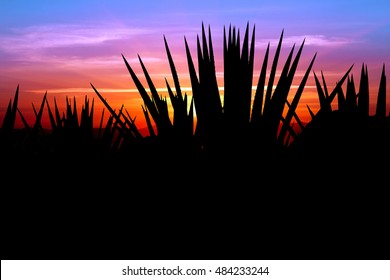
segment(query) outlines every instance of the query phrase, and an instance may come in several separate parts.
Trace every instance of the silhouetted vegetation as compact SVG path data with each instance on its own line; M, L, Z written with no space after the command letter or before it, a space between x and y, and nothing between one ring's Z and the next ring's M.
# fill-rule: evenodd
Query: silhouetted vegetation
M26 188L24 205L39 205L29 200L32 196L42 205L47 205L39 186L50 185L50 191L58 190L50 207L43 209L41 213L55 209L57 217L62 223L72 212L71 226L93 233L101 231L101 224L113 229L124 221L135 226L130 230L140 238L145 234L157 233L164 237L160 226L166 219L179 220L183 213L191 223L181 224L169 231L169 237L184 236L190 232L198 234L183 250L190 251L203 249L197 238L205 234L215 242L222 236L240 232L238 236L246 235L239 245L252 249L250 242L266 231L268 238L278 238L278 246L287 246L289 254L276 256L289 258L302 244L309 232L322 238L323 250L339 237L331 237L333 228L353 234L371 231L379 232L384 219L388 217L383 208L388 181L390 146L390 112L386 112L386 77L384 64L380 82L375 114L369 115L369 78L366 64L362 65L359 88L355 84L351 66L332 89L328 88L323 72L320 79L313 71L320 108L316 113L307 107L312 119L304 124L296 111L317 54L313 56L306 68L296 91L292 93L292 84L297 72L305 41L296 49L293 45L278 74L278 68L283 39L282 31L274 56L270 58L270 44L266 49L256 86L253 92L255 28L250 32L248 24L241 44L241 32L230 25L224 32L223 51L224 73L224 93L218 90L211 31L202 25L202 35L197 37L197 70L186 39L185 45L192 95L183 93L168 43L164 36L164 43L174 85L166 81L168 97L159 94L141 58L139 59L150 95L123 54L123 61L144 103L142 107L148 130L148 136L141 134L135 123L135 117L123 106L118 110L112 107L92 83L91 86L104 107L99 125L94 125L94 100L86 97L80 109L75 99L66 98L66 110L62 113L55 102L51 104L45 94L38 109L34 107L35 121L31 125L18 107L19 85L8 105L0 132L0 156L3 177L19 180L18 175L38 183L38 187ZM119 246L119 240L128 239L128 231L120 230L109 240ZM367 213L375 213L377 224L365 229L360 225L367 222ZM260 250L275 256L274 243L261 242ZM50 128L44 128L41 123L43 114L49 114ZM164 246L155 235L147 240L151 245ZM240 229L232 229L231 217L239 217ZM15 129L15 122L18 117L24 122L24 129ZM39 225L52 228L53 223L43 219ZM262 219L262 231L251 227ZM90 230L85 224L86 219L96 225ZM228 253L226 245L219 244L219 251ZM92 253L98 250L95 243L88 246ZM350 224L346 225L341 214L348 215ZM90 213L87 219L79 217L80 213ZM355 247L349 244L349 252L356 253ZM62 225L54 224L60 232L64 230ZM169 102L172 106L173 113L170 119ZM364 211L358 206L363 203L367 206ZM291 233L290 228L301 228ZM363 190L357 187L364 182ZM312 252L318 249L306 247ZM197 229L194 224L204 225Z
M165 80L173 112L173 119L170 119L167 98L159 94L141 58L139 58L151 95L147 91L124 56L123 60L144 102L143 109L149 132L149 136L143 136L139 131L132 116L123 106L117 111L110 105L95 86L90 84L109 113L108 120L103 124L104 109L102 113L102 121L97 129L93 125L94 101L86 98L79 114L76 101L67 99L66 112L59 112L55 99L53 107L48 101L45 94L38 111L34 109L36 120L32 125L27 122L18 108L19 90L18 86L13 100L9 103L1 128L2 159L7 161L17 158L19 162L26 160L33 165L35 160L46 162L58 161L80 163L79 158L87 165L122 160L131 168L147 164L149 168L161 169L167 165L173 169L186 166L193 168L212 165L234 169L236 165L248 168L260 163L264 166L272 166L273 171L289 169L289 165L311 162L354 159L354 164L358 158L372 161L385 160L389 153L389 114L386 115L386 78L384 65L379 89L375 115L369 115L369 91L367 66L362 65L359 89L356 90L353 76L349 74L353 66L344 74L330 94L322 72L322 83L313 71L320 108L315 114L308 108L313 119L304 125L295 112L312 69L316 54L312 58L299 85L290 102L287 98L292 95L291 87L304 46L304 40L295 55L295 44L291 49L276 83L277 68L283 40L283 31L272 62L271 71L267 73L269 61L269 44L266 51L254 94L251 94L254 68L254 56L255 28L250 35L248 23L241 47L240 31L230 26L228 31L224 30L223 54L224 68L224 97L222 101L217 82L211 32L209 27L207 36L203 24L201 38L197 38L198 69L196 70L186 39L185 43L188 66L192 89L192 96L183 95L173 59L167 41L164 36L165 47L174 83L174 90ZM50 119L51 128L45 130L40 123L45 109ZM26 128L15 130L14 124L19 114ZM337 97L337 110L332 108ZM346 82L346 94L342 92Z

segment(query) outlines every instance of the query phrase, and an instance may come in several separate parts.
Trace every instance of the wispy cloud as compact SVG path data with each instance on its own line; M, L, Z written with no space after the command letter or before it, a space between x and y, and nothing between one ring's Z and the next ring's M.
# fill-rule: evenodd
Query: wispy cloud
M78 45L94 45L103 43L112 40L127 39L136 36L153 33L153 29L139 28L132 28L121 26L103 25L97 26L92 24L88 25L62 24L51 25L42 25L26 27L25 28L13 29L13 33L8 35L2 36L2 43L0 47L3 51L12 52L16 52L24 50L71 46Z
M301 44L305 39L305 45L308 46L333 47L337 47L343 45L355 43L355 41L349 38L338 37L334 37L322 35L300 35L298 36L289 36L283 37L282 45L286 45ZM256 44L259 46L265 46L269 43L273 46L277 45L279 41L279 38L273 38L271 39L265 39L257 40Z
M144 36L152 36L156 31L151 28L133 28L125 26L105 24L101 25L87 24L80 25L72 24L58 24L54 25L40 25L14 29L10 33L4 34L0 34L0 53L3 60L6 61L23 62L23 64L32 63L53 63L63 66L74 65L83 66L92 65L90 66L122 64L123 62L120 56L121 52L138 45ZM153 57L153 54L149 54L148 57L142 59L151 63L159 61L159 58Z
M7 65L8 72L14 69L20 69L21 65L24 69L29 69L29 65L36 70L43 69L69 69L78 71L96 69L124 69L124 64L121 53L125 53L128 61L132 64L139 63L137 54L142 46L146 47L151 37L157 36L156 31L151 28L132 28L121 25L101 25L97 26L92 24L80 25L72 24L68 25L64 24L59 24L55 25L41 25L15 29L10 33L4 34L0 34L0 61ZM161 57L159 50L163 49L163 42L162 35L158 33L158 38L161 39L160 46L155 46L158 44L150 44L146 53L140 53L142 61L148 65L162 64L164 57Z

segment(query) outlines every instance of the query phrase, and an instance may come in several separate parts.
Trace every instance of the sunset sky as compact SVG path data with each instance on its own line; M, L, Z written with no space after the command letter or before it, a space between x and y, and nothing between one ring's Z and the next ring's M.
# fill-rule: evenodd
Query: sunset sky
M75 97L80 107L86 95L95 101L95 113L99 115L103 106L91 87L91 82L106 99L111 106L119 109L123 104L132 117L137 117L136 125L143 126L144 117L141 110L142 101L121 57L122 53L143 82L143 75L137 55L141 57L161 95L166 95L165 78L173 85L164 44L163 35L167 39L184 91L190 94L190 84L185 50L184 37L189 44L196 67L196 36L201 34L202 23L211 28L219 86L223 87L223 67L222 52L224 27L235 26L243 35L248 22L251 33L255 26L255 53L254 80L257 81L267 44L270 43L271 55L275 51L280 35L284 29L281 65L294 43L299 46L305 38L305 44L296 77L301 77L313 56L318 53L312 70L319 75L323 72L329 88L333 89L334 83L353 65L352 73L358 86L362 63L367 64L370 85L371 105L375 106L378 85L383 65L385 65L388 77L390 62L390 0L346 1L342 0L314 1L268 1L228 0L166 1L90 0L71 1L59 0L54 1L44 0L0 0L0 123L10 99L14 96L17 85L20 86L19 108L26 117L33 118L32 104L38 108L46 90L49 102L53 103L55 97L59 105L63 106L66 97ZM303 108L299 113L304 120L307 115L306 104L315 109L318 104L312 73L307 88L300 102ZM389 89L386 102L390 103Z

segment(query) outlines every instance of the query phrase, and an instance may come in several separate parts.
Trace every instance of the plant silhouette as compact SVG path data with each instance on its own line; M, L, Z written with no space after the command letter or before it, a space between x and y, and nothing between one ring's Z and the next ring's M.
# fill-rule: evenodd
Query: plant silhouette
M316 113L308 106L311 119L306 125L298 117L297 108L313 67L317 54L313 55L295 92L291 90L303 50L305 41L297 48L293 45L278 74L278 68L284 33L282 32L273 58L270 57L270 44L266 49L255 89L253 89L255 46L255 27L251 33L248 22L241 45L241 31L230 25L223 35L224 88L223 99L217 83L211 28L206 29L202 23L202 35L197 37L197 70L187 41L184 37L192 95L183 93L168 43L164 36L165 49L174 84L170 85L166 79L169 100L159 94L142 59L138 57L150 91L150 95L123 54L122 59L144 103L142 107L149 133L144 137L135 124L135 118L123 106L118 110L112 107L95 86L90 83L96 95L104 105L99 126L94 125L94 99L90 100L86 97L79 113L76 101L66 98L66 111L60 113L55 98L53 107L45 94L38 110L33 106L36 121L31 126L18 108L19 84L13 99L9 102L0 131L0 159L5 165L2 169L3 174L13 174L16 170L31 178L42 178L43 172L55 182L62 181L68 186L82 186L74 190L88 202L92 193L98 198L89 204L96 210L98 201L111 199L112 213L127 211L128 197L134 205L132 214L148 207L159 210L147 218L158 224L165 216L176 217L180 211L192 219L205 218L210 231L217 236L233 230L229 227L212 225L216 216L223 225L229 225L229 218L239 216L246 221L256 218L260 210L274 217L269 226L281 229L280 223L286 226L298 225L303 229L314 228L319 231L321 221L327 217L333 217L338 228L351 232L357 229L358 220L354 215L351 229L347 229L338 215L350 207L358 209L357 204L364 198L378 219L389 217L382 208L385 188L389 184L386 172L389 166L390 146L390 113L386 111L386 85L385 64L383 66L374 116L369 114L369 78L366 64L362 65L359 88L356 88L351 66L337 83L333 90L329 91L322 71L320 80L313 70L320 108ZM374 192L359 191L356 186L364 179ZM42 128L41 120L45 110L49 116L51 128ZM96 184L106 186L103 194L89 188ZM17 116L24 122L24 129L14 129ZM305 219L307 211L314 212L316 223ZM255 235L260 234L249 226L241 231ZM170 118L168 102L172 105L174 118ZM119 186L131 186L122 195ZM140 229L144 223L134 214ZM76 206L75 213L86 211L80 206ZM185 200L173 199L179 195L186 196ZM67 189L64 196L69 198L72 192ZM289 236L302 240L298 233ZM105 112L109 114L107 120L103 123ZM117 204L117 196L124 196ZM272 249L263 247L266 252ZM84 186L88 191L82 192ZM149 200L142 199L147 195ZM346 82L345 95L343 89Z
M14 158L14 153L32 160L47 157L47 160L83 157L86 162L110 162L115 157L123 159L131 158L131 168L148 163L155 169L164 167L163 161L177 167L192 164L191 168L204 166L208 164L234 168L238 164L243 168L248 168L255 162L274 167L286 169L297 160L301 163L323 160L327 155L334 154L337 158L344 153L343 159L347 160L368 157L374 161L385 160L388 153L389 117L386 113L386 78L384 64L381 78L375 115L369 115L369 91L367 66L363 64L358 92L356 90L353 77L350 73L353 64L338 82L333 91L329 94L322 71L322 85L314 71L320 109L316 114L308 107L312 120L303 125L296 111L317 54L311 60L294 95L290 89L304 48L304 40L294 55L295 43L291 49L281 71L279 79L275 81L284 32L281 33L269 74L267 70L269 62L269 43L266 50L256 86L253 94L255 28L250 32L248 22L241 46L240 30L230 26L228 30L224 29L223 39L224 85L223 101L217 82L211 31L209 26L208 37L202 22L202 35L197 37L198 70L196 69L185 37L186 54L193 96L183 95L174 62L165 35L164 40L166 52L174 83L174 91L166 80L166 84L173 111L173 120L170 119L167 97L160 96L142 60L138 57L151 94L147 92L123 54L122 56L127 69L144 102L142 106L149 133L146 137L140 133L133 118L124 106L116 112L91 82L92 88L109 113L108 121L103 125L103 117L96 134L93 125L94 103L86 98L79 115L75 101L66 98L66 112L60 112L54 99L54 113L45 94L38 111L34 110L37 120L30 126L18 108L19 84L12 103L11 99L1 127L2 156L9 160ZM45 129L40 125L45 106L50 119L51 128ZM22 130L15 130L14 125L18 114L26 127ZM346 92L344 96L342 85L346 82ZM337 96L337 108L333 110L334 104Z

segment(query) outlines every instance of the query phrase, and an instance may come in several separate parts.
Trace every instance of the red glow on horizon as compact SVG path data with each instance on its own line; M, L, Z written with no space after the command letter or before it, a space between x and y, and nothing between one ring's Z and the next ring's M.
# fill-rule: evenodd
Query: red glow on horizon
M91 107L93 101L94 108L93 117L94 128L98 128L103 118L103 128L108 118L109 112L102 102L92 89L85 88L83 92L78 89L69 89L71 92L59 90L55 93L47 92L47 99L51 110L54 111L54 99L57 104L59 110L61 114L66 114L66 101L67 97L74 111L74 99L76 102L76 109L79 115L87 97ZM100 89L95 85L100 94L104 97L110 106L117 111L123 106L135 122L136 126L141 130L146 128L146 122L142 109L143 101L139 93L136 88L109 89L105 88ZM38 110L45 92L29 91L20 87L18 107L26 120L32 126L35 121L35 114L33 110L33 106ZM311 119L307 106L315 113L319 108L318 94L314 84L314 79L310 78L303 93L296 111L301 121L305 123ZM170 102L166 87L164 78L159 77L154 79L155 85L160 95L166 98L171 119L172 120L173 109ZM375 112L376 101L379 84L370 83L370 115ZM181 83L181 87L184 94L188 95L189 99L192 97L191 86L188 78ZM6 104L3 99L1 105L0 123L2 123L8 101L13 99L15 91L11 94ZM50 128L50 123L47 111L46 104L41 122L44 128ZM293 85L290 91L289 100L293 98L298 86L297 84L301 77L297 77L296 85ZM327 82L328 92L332 91L338 79L330 79ZM17 116L16 127L20 128L24 127L20 117L21 116ZM258 77L254 77L252 101L254 97ZM223 87L220 87L220 97L223 104ZM332 104L333 109L337 109L337 99L335 99ZM355 79L355 86L357 91L359 86L359 79ZM223 84L223 77L218 77L219 84ZM171 89L175 92L173 82L170 82ZM147 84L143 81L146 89L148 92ZM143 80L141 76L139 80ZM345 90L345 83L343 87Z

